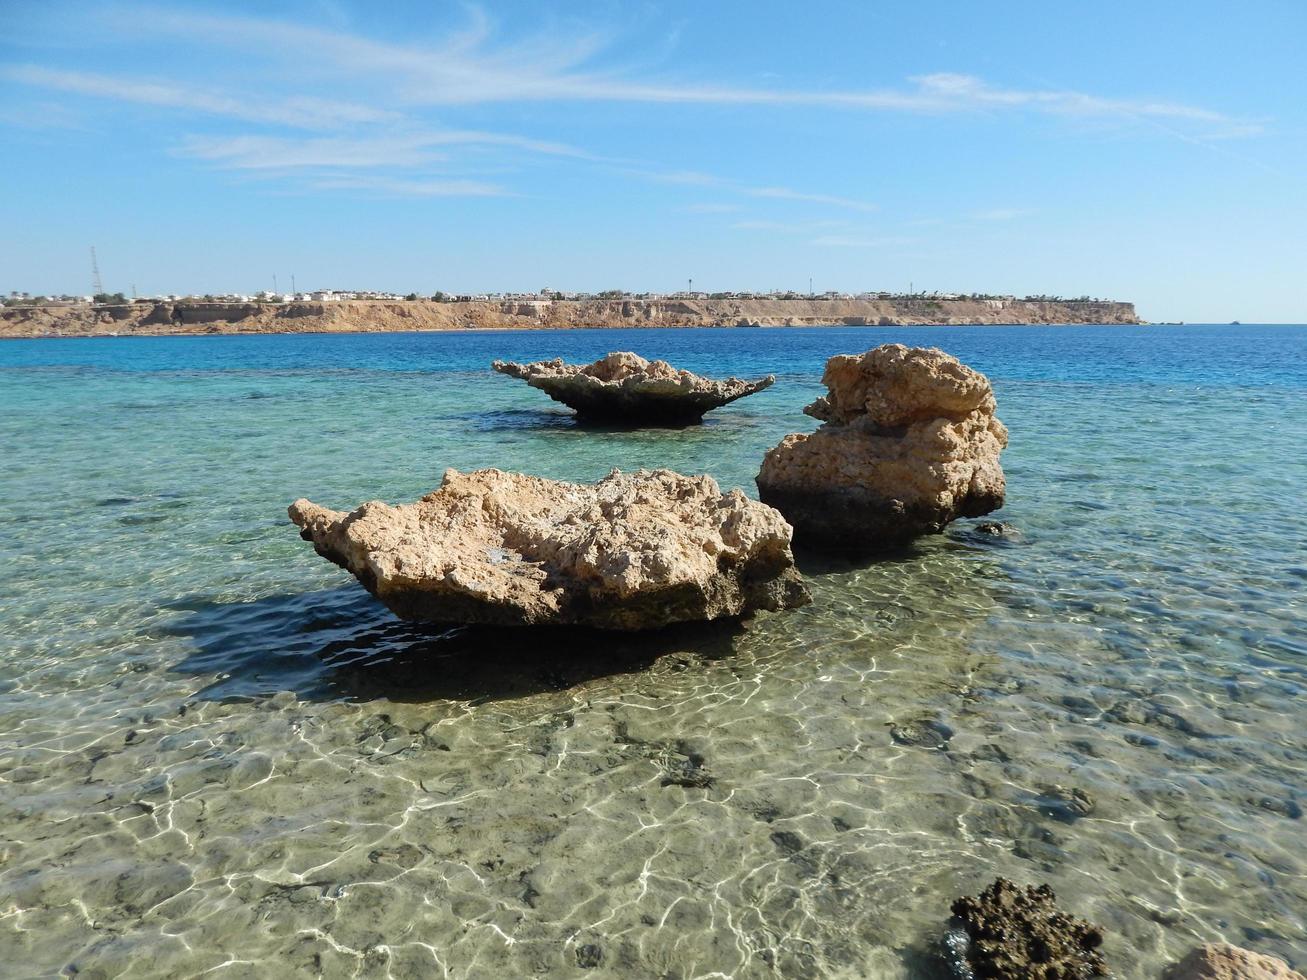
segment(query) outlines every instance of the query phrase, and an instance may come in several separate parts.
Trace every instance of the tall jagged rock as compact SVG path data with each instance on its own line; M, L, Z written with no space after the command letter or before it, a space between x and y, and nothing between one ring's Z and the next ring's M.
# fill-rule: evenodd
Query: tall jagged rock
M663 360L649 361L631 352L614 352L589 365L572 365L560 359L523 364L496 360L492 364L493 370L522 380L575 410L579 416L590 420L645 424L686 424L700 421L706 412L769 387L776 379L770 375L752 382L732 377L718 382L674 367Z
M299 499L288 508L291 518L318 553L353 573L372 594L402 618L427 622L505 625L577 624L617 630L650 629L681 622L738 616L758 609L781 610L811 601L792 560L789 527L778 512L735 491L724 493L708 476L688 477L666 470L613 473L593 485L580 485L490 469L465 474L447 470L441 486L415 503L396 506L373 500L346 514Z
M861 355L838 355L829 359L822 379L829 392L804 410L824 423L812 435L790 434L766 454L757 481L761 500L778 508L794 526L797 544L839 550L865 551L892 546L924 533L936 533L956 517L985 515L1003 505L1006 485L998 456L1007 443L1007 430L995 416L995 399L988 379L941 351L893 344L877 347Z

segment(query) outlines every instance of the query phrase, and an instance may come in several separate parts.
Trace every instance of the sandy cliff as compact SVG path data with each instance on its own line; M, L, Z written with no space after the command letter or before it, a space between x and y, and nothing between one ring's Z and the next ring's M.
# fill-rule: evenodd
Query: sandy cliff
M1131 303L952 300L917 299L901 300L675 300L388 302L373 301L271 304L143 303L103 307L17 308L0 311L0 337L181 334L192 333L368 332L428 330L617 327L763 326L957 324L1131 324L1140 322Z

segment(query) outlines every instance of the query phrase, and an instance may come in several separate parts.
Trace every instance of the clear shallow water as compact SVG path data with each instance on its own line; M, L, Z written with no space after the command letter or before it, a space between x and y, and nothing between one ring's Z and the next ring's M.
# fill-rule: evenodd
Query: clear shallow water
M1307 455L1307 327L837 329L226 337L13 342L0 345L0 554L9 572L0 582L0 959L12 975L394 976L931 977L925 952L954 898L1002 875L1051 883L1067 907L1108 927L1110 960L1121 977L1153 977L1198 941L1222 938L1307 965L1307 725L1307 538L1301 519ZM298 495L343 508L373 497L409 500L437 485L443 468L493 465L581 481L644 465L707 473L750 492L760 455L784 433L813 427L799 409L817 393L824 358L892 340L942 347L991 375L1013 440L1004 458L1016 543L978 538L966 523L880 564L805 566L816 602L794 613L643 637L420 631L399 623L296 537L284 509ZM714 374L778 374L777 386L680 431L584 431L542 394L486 370L493 357L587 359L625 348ZM711 785L669 782L701 761Z

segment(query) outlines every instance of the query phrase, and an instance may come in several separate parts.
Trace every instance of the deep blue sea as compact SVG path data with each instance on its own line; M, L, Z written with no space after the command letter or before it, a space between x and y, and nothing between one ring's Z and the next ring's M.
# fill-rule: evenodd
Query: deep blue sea
M1221 939L1307 965L1307 326L703 329L121 338L0 342L0 863L0 973L16 976L143 977L756 977L927 978L952 898L1004 876L1052 885L1064 907L1104 926L1115 975L1153 979L1198 942ZM298 496L344 510L372 498L406 502L437 486L445 468L497 467L580 481L644 466L707 474L749 493L763 453L786 433L807 430L825 359L892 341L941 348L990 376L1012 441L1003 458L1013 539L975 534L971 520L876 563L806 562L814 604L789 613L647 635L424 630L400 623L297 537L285 507ZM493 358L590 360L625 349L713 376L777 374L775 387L711 413L702 427L632 431L577 426L562 405L488 368ZM685 757L702 759L712 785L686 788L664 778Z

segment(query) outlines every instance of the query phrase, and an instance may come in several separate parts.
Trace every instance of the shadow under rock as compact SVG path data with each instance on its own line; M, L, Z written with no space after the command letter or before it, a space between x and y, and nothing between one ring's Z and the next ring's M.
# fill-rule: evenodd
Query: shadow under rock
M570 627L503 628L472 626L439 627L402 622L358 588L348 586L301 594L278 595L248 602L183 601L170 606L183 614L167 631L193 640L195 651L171 668L176 672L218 678L195 694L198 699L227 701L259 698L290 689L300 700L387 700L413 703L438 700L489 702L565 690L595 679L647 670L661 657L682 652L687 658L714 660L732 655L742 625L734 620L688 624L643 633L617 633Z
M914 562L922 558L926 551L919 543L912 542L880 550L852 550L844 552L820 548L805 547L801 540L795 540L792 547L796 567L804 576L815 576L844 573L863 569L875 565L890 565Z
M705 418L682 422L625 422L614 420L597 420L577 415L569 411L513 409L481 412L458 417L465 420L476 430L494 432L550 432L629 433L647 430L686 430L699 431L719 426L723 421L719 418Z
M938 534L929 534L883 549L853 549L841 552L828 549L805 547L801 539L793 541L793 550L796 565L804 575L815 576L855 571L873 566L914 563L941 550L953 550L978 555L1024 544L1024 535L1009 523L982 519L978 521L957 521Z

